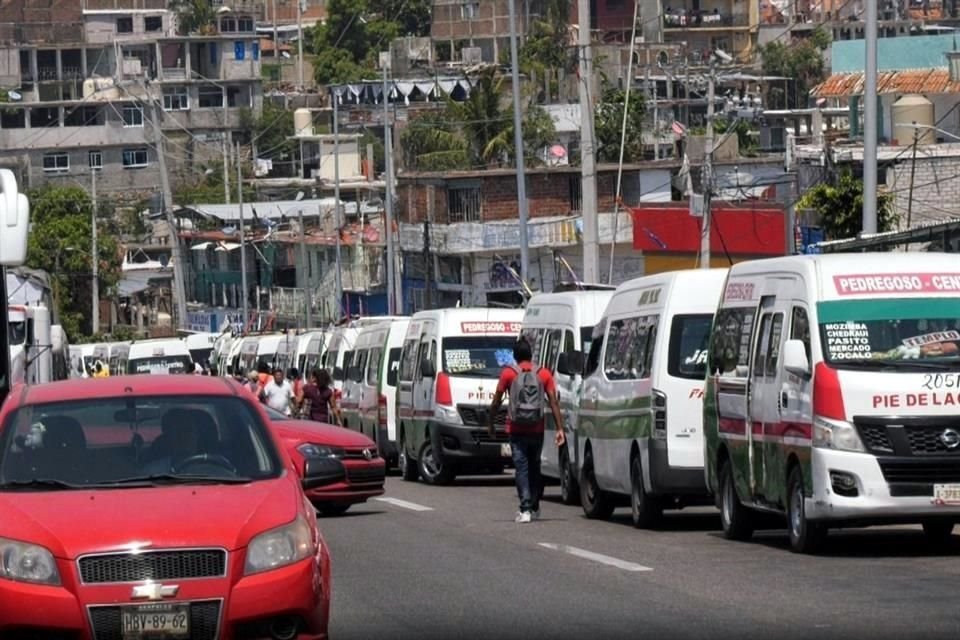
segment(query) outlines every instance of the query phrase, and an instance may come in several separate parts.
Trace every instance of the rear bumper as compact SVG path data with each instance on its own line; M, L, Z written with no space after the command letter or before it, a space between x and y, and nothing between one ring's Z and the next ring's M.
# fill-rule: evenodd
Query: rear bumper
M485 428L474 426L453 425L432 420L429 424L432 447L444 462L465 463L474 461L506 464L512 462L512 457L503 455L504 450L502 446L510 442L505 430L498 429L492 439Z
M650 485L651 491L654 495L694 497L708 498L709 494L706 485L703 467L670 467L668 460L668 445L666 440L650 439L648 443Z

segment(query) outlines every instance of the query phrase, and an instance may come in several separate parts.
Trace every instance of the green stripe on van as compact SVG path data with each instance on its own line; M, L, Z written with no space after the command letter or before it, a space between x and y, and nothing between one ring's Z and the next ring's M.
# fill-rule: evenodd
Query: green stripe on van
M596 409L581 409L579 427L580 437L587 437L603 439L620 439L645 438L650 436L652 427L651 399L648 395L619 402L599 402Z
M960 317L960 298L898 298L894 299L878 299L818 302L817 307L819 323L827 323L851 321L869 321L899 319L908 320L950 318Z

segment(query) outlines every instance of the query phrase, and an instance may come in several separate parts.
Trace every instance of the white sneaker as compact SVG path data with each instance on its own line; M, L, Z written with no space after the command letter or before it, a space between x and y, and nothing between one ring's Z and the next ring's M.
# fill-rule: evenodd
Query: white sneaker
M515 523L530 523L532 518L531 513L527 511L518 512L515 518Z

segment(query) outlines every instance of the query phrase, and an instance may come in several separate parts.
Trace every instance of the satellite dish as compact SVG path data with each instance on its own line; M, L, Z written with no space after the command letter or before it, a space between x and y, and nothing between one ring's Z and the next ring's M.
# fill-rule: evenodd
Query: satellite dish
M166 254L161 254L158 259L158 260L163 268L167 267L169 263L169 256Z
M12 101L22 101L22 95L18 91L12 90L7 91L8 98Z

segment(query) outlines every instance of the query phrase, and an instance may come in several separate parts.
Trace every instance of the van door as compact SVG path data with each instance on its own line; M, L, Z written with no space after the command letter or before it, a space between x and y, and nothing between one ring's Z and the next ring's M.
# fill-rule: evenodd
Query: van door
M378 442L378 419L377 415L378 397L378 382L382 359L383 351L382 347L375 347L370 349L364 374L364 382L361 386L360 411L360 423L361 431L379 445L382 449L386 444Z
M555 434L557 427L548 405L545 409L545 433L544 444L541 454L541 460L544 467L551 477L558 477L559 463L559 450L555 443ZM547 329L543 339L543 346L539 366L547 369L556 376L556 369L563 338L563 329ZM557 386L558 400L561 393L559 383Z
M413 394L413 407L415 430L410 442L416 449L412 452L416 457L419 453L419 449L426 437L427 423L433 414L434 402L434 387L435 377L423 377L420 369L421 363L428 361L436 364L437 342L435 330L435 325L425 325L418 347L417 367L414 373Z
M590 349L587 357L583 375L582 389L579 406L577 453L578 462L583 463L586 441L596 435L598 418L597 413L599 398L599 387L602 375L600 368L603 345L605 341L607 321L602 319L597 325L594 331Z
M406 338L403 344L398 375L396 406L397 424L402 425L403 429L412 429L414 424L413 403L413 390L418 364L418 354L419 336ZM407 432L405 436L409 444L412 433ZM399 447L400 434L397 434Z
M748 387L748 406L750 427L747 431L748 443L748 468L750 493L755 497L765 497L767 483L766 452L768 439L776 438L779 421L779 390L777 370L784 322L784 312L778 307L775 295L767 295L761 298L759 320L756 333Z

